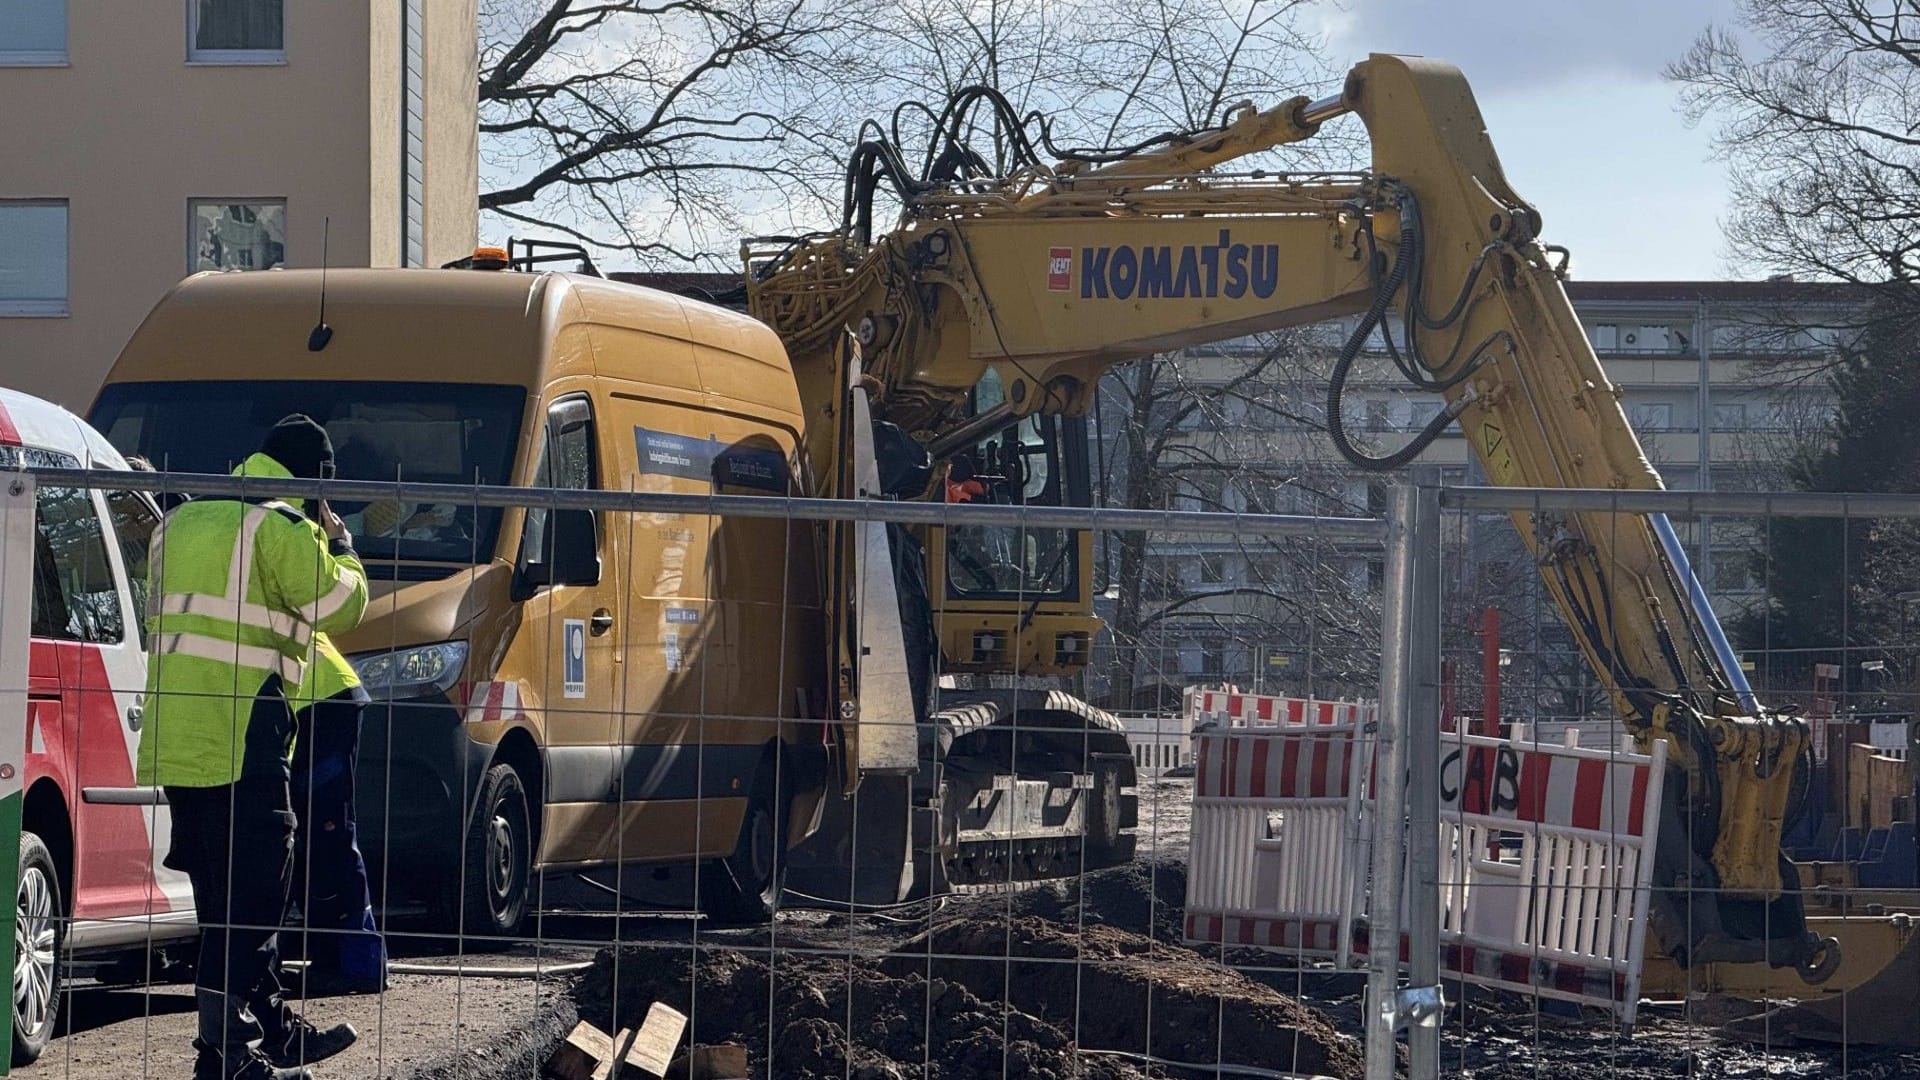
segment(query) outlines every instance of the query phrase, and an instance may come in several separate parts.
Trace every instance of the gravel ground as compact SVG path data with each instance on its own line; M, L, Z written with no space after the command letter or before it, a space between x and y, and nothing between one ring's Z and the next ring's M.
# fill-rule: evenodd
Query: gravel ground
M321 1077L400 1078L451 1076L472 1071L461 1064L523 1062L516 1075L531 1076L532 1054L544 1052L572 1021L572 1005L563 980L499 979L394 975L385 994L315 1000L304 1007L317 1023L352 1022L360 1031L360 1043L315 1070ZM83 983L76 985L65 1004L65 1029L34 1065L16 1071L19 1076L112 1080L148 1076L185 1077L191 1075L196 1022L192 989L181 984L143 988L113 988Z

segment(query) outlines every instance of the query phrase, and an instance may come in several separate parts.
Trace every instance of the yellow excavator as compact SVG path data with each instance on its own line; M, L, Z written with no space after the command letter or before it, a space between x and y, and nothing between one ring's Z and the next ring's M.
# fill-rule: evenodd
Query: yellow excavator
M1377 54L1353 68L1338 96L1235 111L1222 126L1112 153L1064 153L988 89L966 91L950 102L919 172L885 135L863 141L848 170L844 228L831 234L748 244L744 308L779 333L806 399L826 422L853 386L875 420L905 430L948 476L1009 475L1020 502L1070 502L1085 489L1053 477L1035 484L1033 463L1059 470L1111 365L1195 345L1359 313L1332 372L1325 409L1330 437L1359 469L1389 470L1411 461L1447 427L1457 423L1494 484L1554 488L1661 488L1562 287L1567 253L1541 241L1541 215L1508 186L1468 84L1454 66L1419 58ZM1665 740L1671 765L1654 874L1653 937L1677 984L1702 988L1709 967L1750 972L1725 980L1761 995L1806 997L1878 977L1879 997L1909 1004L1920 989L1920 963L1900 919L1810 919L1797 870L1782 851L1783 827L1805 797L1811 760L1804 721L1765 709L1747 684L1664 516L1513 514L1551 595L1636 741ZM1082 665L1095 626L1087 533L1026 537L1005 559L980 565L981 536L925 530L930 600L943 671L1057 675ZM1400 450L1375 457L1342 430L1342 392L1364 345L1380 336L1410 387L1443 397L1446 407ZM1235 160L1305 139L1342 114L1357 114L1371 138L1371 169L1349 174L1230 171ZM846 425L819 421L808 430L815 463L841 460ZM982 109L999 136L997 161L964 141ZM875 194L894 197L903 209L895 229L874 234ZM1840 1013L1795 1013L1798 1029L1815 1038ZM1853 994L1851 1036L1876 1027ZM907 498L940 498L937 483Z
M361 771L367 842L399 852L387 895L409 887L467 933L515 934L545 874L652 865L651 874L615 874L615 892L696 863L701 905L729 918L761 918L785 891L882 904L923 892L1060 877L1128 859L1137 815L1134 762L1120 723L1068 691L1097 634L1089 515L1061 509L1090 503L1085 420L1103 373L1117 363L1284 327L1359 315L1330 373L1325 414L1334 446L1360 469L1395 469L1457 423L1494 484L1551 488L1660 488L1563 289L1564 253L1540 242L1541 216L1508 186L1465 79L1444 63L1378 54L1354 68L1337 96L1234 111L1222 126L1112 150L1063 149L988 88L949 101L916 168L891 132L869 130L850 159L842 227L825 234L751 242L733 313L650 290L538 269L556 255L485 250L451 268L196 275L163 299L125 348L90 418L117 445L181 472L212 472L258 445L256 429L297 408L328 422L342 448L341 479L513 484L620 492L996 503L1002 510L944 527L933 505L907 525L464 505L441 491L356 511L381 594L365 626L341 640L384 703ZM1920 958L1902 918L1813 916L1781 835L1808 788L1807 732L1800 720L1765 709L1747 685L1665 519L1594 513L1513 515L1552 596L1633 737L1669 748L1650 935L1681 987L1733 986L1760 996L1824 997L1768 1031L1910 1041ZM1374 456L1341 427L1343 391L1368 340L1383 340L1409 385L1446 405L1404 448ZM1371 135L1370 169L1281 175L1245 168L1245 157L1303 140L1348 113ZM891 230L874 226L889 198L901 208Z

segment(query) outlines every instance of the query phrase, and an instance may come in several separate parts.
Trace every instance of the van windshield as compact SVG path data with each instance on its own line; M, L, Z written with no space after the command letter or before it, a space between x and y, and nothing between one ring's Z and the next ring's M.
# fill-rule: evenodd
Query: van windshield
M339 479L497 485L509 483L526 394L521 387L440 383L277 380L129 383L107 385L88 419L121 453L142 455L166 472L226 473L258 449L269 427L289 413L305 413L326 426L334 446ZM363 558L477 564L492 558L500 516L498 509L379 500L372 503L337 501L332 508L345 518Z

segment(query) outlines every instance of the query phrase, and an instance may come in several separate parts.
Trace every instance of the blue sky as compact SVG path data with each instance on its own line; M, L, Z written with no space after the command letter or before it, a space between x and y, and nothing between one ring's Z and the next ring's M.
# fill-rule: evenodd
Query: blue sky
M1542 213L1545 240L1572 248L1574 276L1587 280L1717 278L1731 275L1718 224L1726 212L1727 182L1724 165L1711 159L1711 125L1689 130L1677 108L1678 95L1660 73L1710 23L1730 22L1734 0L1345 0L1341 8L1317 13L1334 60L1352 62L1373 51L1415 53L1451 61L1463 69L1477 96L1509 181Z

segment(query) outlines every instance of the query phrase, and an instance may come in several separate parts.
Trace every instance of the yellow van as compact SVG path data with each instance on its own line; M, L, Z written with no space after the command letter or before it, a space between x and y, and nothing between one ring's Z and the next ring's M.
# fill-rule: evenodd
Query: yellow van
M761 918L777 898L783 851L815 829L830 773L818 542L806 521L423 504L338 502L370 567L377 599L362 626L340 640L379 703L364 728L358 805L371 871L387 905L427 902L469 934L511 934L521 925L540 871L697 860L702 907L731 919ZM322 275L304 271L204 274L183 281L160 302L127 344L89 415L114 445L172 472L224 472L255 450L268 426L289 412L309 413L332 433L341 478L703 494L806 495L813 487L801 451L804 413L783 348L768 327L741 315L655 291L570 275L442 270L333 270L325 276L325 319L333 334L315 352Z

